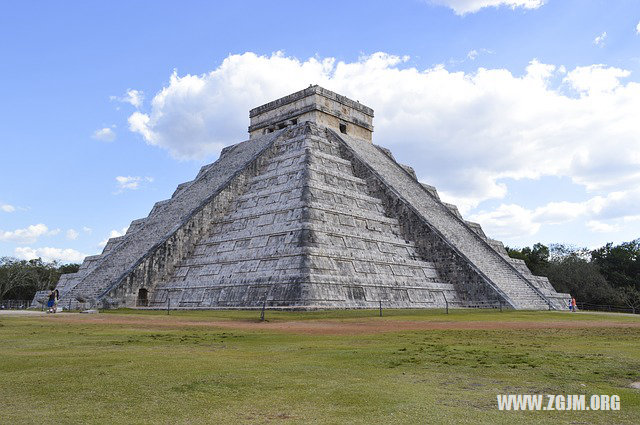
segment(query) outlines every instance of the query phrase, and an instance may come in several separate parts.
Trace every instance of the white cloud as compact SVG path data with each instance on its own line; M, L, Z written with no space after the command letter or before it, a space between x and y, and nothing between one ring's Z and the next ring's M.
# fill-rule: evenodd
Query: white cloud
M138 189L139 185L139 184L142 179L141 177L123 176L118 176L115 178L118 183L120 189L129 189L133 190Z
M15 211L16 209L13 205L7 204L0 204L0 210L10 213Z
M536 234L540 228L540 223L536 223L533 219L533 212L516 204L503 204L491 212L482 212L469 216L470 220L480 223L487 235L492 238L497 238L508 239L516 237L529 236Z
M118 101L124 103L128 103L138 109L143 105L144 99L144 93L141 91L132 89L128 89L124 96L120 97L116 96L110 96L110 100Z
M492 50L485 48L481 48L477 49L473 49L467 52L466 59L473 61L475 60L482 55L488 54L492 54L496 53ZM450 64L455 66L465 61L451 58L448 62Z
M147 143L167 149L177 158L206 159L224 146L245 140L249 109L316 83L362 102L376 110L374 142L391 148L398 159L411 163L422 181L435 185L446 198L468 211L484 200L505 197L507 190L501 179L538 178L542 176L567 177L591 191L623 190L640 185L640 146L637 142L640 126L636 111L640 110L640 83L621 81L630 71L599 64L567 70L562 66L531 61L522 77L512 74L509 70L478 68L474 73L451 72L441 66L421 70L406 66L407 58L381 53L363 57L354 62L339 62L332 58L313 58L303 61L277 53L267 57L245 53L227 57L219 67L206 74L178 76L174 71L167 85L151 101L151 111L134 113L129 118L131 130L140 133ZM567 92L567 87L576 91L579 96Z
M639 219L640 209L640 188L626 191L612 192L605 196L596 196L582 202L552 202L534 209L528 209L515 204L502 205L491 211L483 211L470 215L469 219L480 223L487 234L492 237L510 238L535 235L543 226L565 224L578 219L583 220L590 231L598 233L607 233L620 231L625 222Z
M86 233L91 234L93 229L89 227L85 226L83 226L82 231Z
M60 229L49 230L47 226L41 223L35 225L31 225L26 228L13 230L14 231L4 231L0 230L0 241L19 243L35 243L40 236L50 236L57 235L60 231Z
M246 53L242 55L232 55L225 59L220 67L207 74L178 76L176 72L171 75L168 86L163 88L151 101L151 111L147 113L136 112L129 117L130 130L140 134L148 144L168 149L172 156L181 159L200 159L216 155L224 146L246 139L247 117L250 108L308 86L312 82L325 82L334 69L334 59L319 60L312 58L305 62L301 62L294 58L288 58L279 52L269 57Z
M601 63L587 66L577 67L573 70L569 72L563 81L568 83L577 91L582 95L597 95L604 92L610 92L621 86L620 79L625 78L630 76L630 71L612 67L607 67Z
M211 72L197 76L172 74L168 83L151 101L151 110L133 113L129 119L130 127L150 144L167 149L177 158L204 159L214 154L223 146L245 140L248 109L316 83L373 107L376 112L374 142L391 148L398 160L413 166L420 180L436 186L444 200L456 204L465 216L483 201L504 198L507 194L506 179L537 179L544 176L565 177L590 192L590 198L582 202L554 202L534 208L505 203L494 210L476 212L470 218L481 223L492 237L510 237L536 234L545 226L581 221L592 231L620 228L640 210L640 159L639 133L640 83L623 80L631 75L628 70L597 64L566 70L564 66L531 61L522 76L508 70L479 68L474 72L450 72L443 65L421 70L407 66L407 58L378 53L350 62L340 62L332 58L313 58L303 61L276 53L268 57L246 53L230 56Z
M607 37L607 33L606 31L595 37L593 43L598 46L604 46L605 40Z
M640 34L640 22L639 22L636 27L636 33L639 34Z
M67 229L66 235L67 239L74 240L78 238L79 234L75 229L69 229L68 231Z
M45 261L59 261L63 263L81 263L87 255L73 249L68 248L66 249L47 247L38 248L24 247L17 247L14 252L17 257L27 260L41 258Z
M546 0L431 0L430 2L433 4L446 6L452 9L456 14L461 15L469 13L474 13L483 8L490 7L497 7L504 6L509 7L512 9L520 8L529 9L536 9L545 4Z
M120 193L125 190L136 190L140 187L141 183L145 182L150 183L154 181L153 177L128 176L117 176L115 179L118 184L118 192L115 193Z
M611 233L616 232L620 230L620 226L618 225L605 223L600 221L594 220L589 220L586 224L589 229L593 232L600 233Z
M119 230L111 230L108 237L101 241L98 245L101 248L105 246L110 238L113 238L125 235L127 231L129 226L127 226Z
M92 138L98 140L107 142L111 142L115 140L116 136L116 134L112 129L108 127L106 127L99 129L95 130L92 136Z

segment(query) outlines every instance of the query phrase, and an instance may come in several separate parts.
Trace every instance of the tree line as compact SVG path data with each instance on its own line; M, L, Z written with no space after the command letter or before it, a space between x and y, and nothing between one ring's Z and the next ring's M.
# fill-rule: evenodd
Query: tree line
M557 291L569 293L582 303L602 305L625 306L634 310L640 310L640 238L636 240L615 245L611 243L594 250L558 244L548 246L538 243L531 247L519 248L506 247L509 257L522 259L533 273L540 276L546 276ZM62 274L77 272L80 266L76 264L61 264L57 262L46 262L40 259L24 260L8 257L0 257L0 300L10 299L31 300L37 291L54 288Z
M609 243L602 247L592 250L559 244L553 244L548 247L540 243L522 249L506 247L509 257L523 259L533 274L547 277L554 288L559 292L569 293L580 302L595 305L625 306L635 312L640 310L640 239L615 245Z
M51 289L55 287L61 275L67 273L72 273L77 272L80 266L79 264L61 264L57 262L46 262L41 259L24 260L20 260L10 257L0 257L0 301L9 299L18 300L31 300L37 291Z

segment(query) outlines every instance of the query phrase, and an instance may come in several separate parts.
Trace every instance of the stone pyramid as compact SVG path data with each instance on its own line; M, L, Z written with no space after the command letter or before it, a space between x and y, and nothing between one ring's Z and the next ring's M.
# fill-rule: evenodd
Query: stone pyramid
M306 89L251 110L250 140L225 148L216 162L203 167L194 180L179 185L170 199L156 203L147 218L134 220L124 236L110 239L101 255L86 257L78 273L63 275L58 285L62 307L83 308L95 305L102 307L193 308L252 308L261 306L291 308L351 308L396 307L491 306L501 305L517 309L564 309L569 295L556 293L546 278L532 275L522 261L509 258L501 243L487 237L478 224L464 221L455 206L441 202L435 189L418 181L412 169L395 161L390 151L372 144L373 109L315 85Z

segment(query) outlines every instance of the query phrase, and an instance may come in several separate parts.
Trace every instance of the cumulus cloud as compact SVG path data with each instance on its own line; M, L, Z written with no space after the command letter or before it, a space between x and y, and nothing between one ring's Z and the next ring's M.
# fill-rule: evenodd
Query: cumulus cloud
M621 86L620 78L625 78L630 76L631 72L623 69L612 67L608 67L602 64L595 64L593 65L578 67L568 73L563 82L568 83L577 91L582 95L595 95L606 92L610 92Z
M116 133L111 129L113 128L106 127L99 129L95 130L92 136L92 138L98 140L107 142L111 142L115 140L116 136Z
M483 8L504 6L509 7L512 9L520 8L529 9L536 9L545 4L546 0L430 0L432 4L440 5L450 7L457 15L464 15L470 13L475 13Z
M124 96L110 96L110 100L118 101L124 103L128 103L136 108L140 108L143 104L144 100L144 93L141 91L132 89L128 89Z
M66 235L67 239L74 240L78 238L79 234L75 229L69 229L68 231L67 229Z
M206 159L225 146L246 139L247 113L253 107L316 83L363 102L375 110L375 142L393 149L397 157L411 162L421 180L435 185L453 201L473 207L483 200L504 197L506 189L499 179L537 178L546 175L567 177L590 190L621 189L639 184L640 146L637 142L640 126L635 111L640 110L640 84L620 81L629 71L603 65L581 66L567 72L562 66L531 61L522 76L512 74L509 70L479 68L474 72L451 72L441 65L423 70L405 66L407 58L381 53L363 57L354 62L339 62L332 58L313 58L303 61L276 53L268 57L245 53L227 57L219 67L206 74L178 76L174 71L167 85L151 101L151 111L134 113L129 118L131 130L140 134L147 143L167 149L177 158ZM578 94L567 93L567 87Z
M102 248L107 244L109 239L112 238L119 237L125 235L128 229L128 225L120 230L111 230L108 237L101 241L98 245L101 249Z
M84 232L88 234L91 234L93 230L92 228L85 226L84 225L82 229L83 231Z
M269 57L246 53L242 55L232 55L225 59L220 67L206 74L179 76L176 71L170 77L169 84L152 98L150 113L135 112L129 118L130 129L140 134L148 144L168 149L172 156L181 159L200 159L216 155L225 146L245 139L248 122L248 109L307 86L312 82L327 82L334 68L335 59L331 58L320 60L313 58L304 62L276 53Z
M118 185L118 191L115 193L120 193L125 190L136 190L141 187L141 184L146 182L150 183L154 181L153 177L128 176L117 176L115 179Z
M586 224L589 229L593 232L600 233L611 233L619 231L621 229L619 225L606 223L596 220L589 220Z
M477 222L481 224L485 232L492 237L496 237L504 239L509 239L515 237L530 236L536 234L540 228L540 223L533 221L533 212L521 206L513 204L503 204L491 211L482 212L470 216L469 219Z
M66 249L49 247L36 248L26 247L17 247L14 252L17 257L27 260L39 258L45 261L58 261L64 263L81 263L87 255L73 249L67 248Z
M640 34L640 20L636 27L636 33L639 34Z
M0 241L19 243L33 243L37 241L40 236L50 236L57 235L60 231L60 229L49 230L47 226L41 223L35 225L31 225L25 228L13 230L14 231L4 231L0 230Z
M8 204L0 204L0 210L1 210L8 213L14 212L16 210L15 206Z
M595 233L609 233L619 231L625 221L634 220L640 218L640 188L631 190L612 192L605 196L596 196L581 202L551 202L533 209L529 209L513 204L503 204L493 210L480 212L470 215L470 220L479 222L487 233L493 236L508 239L522 236L526 234L530 236L535 235L543 225L555 225L564 224L577 219L583 219L587 228Z
M567 69L560 64L545 64L533 59L522 73L501 69L479 68L472 72L451 72L441 65L423 69L407 66L408 58L381 53L364 56L353 62L314 57L304 61L278 53L268 56L246 53L228 56L217 68L203 75L171 75L166 85L151 99L149 111L137 111L129 116L130 129L139 134L149 144L168 150L174 157L182 159L211 159L224 146L245 140L249 109L316 83L370 106L376 111L374 141L392 149L397 159L413 165L420 180L436 186L445 201L457 204L465 215L484 201L507 196L506 179L535 179L546 176L565 177L592 193L588 205L550 204L539 210L524 210L509 204L496 211L476 212L476 220L488 223L500 216L513 215L513 225L526 221L525 233L535 233L543 226L564 220L563 215L606 223L625 218L609 219L600 217L594 206L601 197L607 205L615 205L614 194L626 193L625 199L633 205L636 194L632 189L640 186L640 123L636 111L640 110L640 83L625 80L631 75L628 70L597 64ZM583 208L585 212L576 216L573 208ZM135 181L125 180L121 184L137 186ZM506 225L498 233L508 234Z
M607 33L606 31L595 37L593 43L598 46L604 46L605 41L607 37Z

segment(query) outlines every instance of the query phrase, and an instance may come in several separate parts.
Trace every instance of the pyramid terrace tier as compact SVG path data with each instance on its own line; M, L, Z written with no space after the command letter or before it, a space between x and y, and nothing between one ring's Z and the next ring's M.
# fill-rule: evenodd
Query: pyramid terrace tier
M314 122L301 122L225 149L216 163L203 167L193 181L179 185L171 198L156 204L147 218L135 220L125 236L110 241L102 254L87 261L80 272L61 281L67 301L83 306L167 308L258 308L267 303L269 307L304 308L372 308L383 302L386 307L440 308L449 305L502 305L522 309L564 308L565 295L556 293L547 281L531 274L524 265L507 257L501 244L487 238L479 225L463 221L457 209L440 201L434 188L418 183L411 168L397 163L391 154L371 143Z

